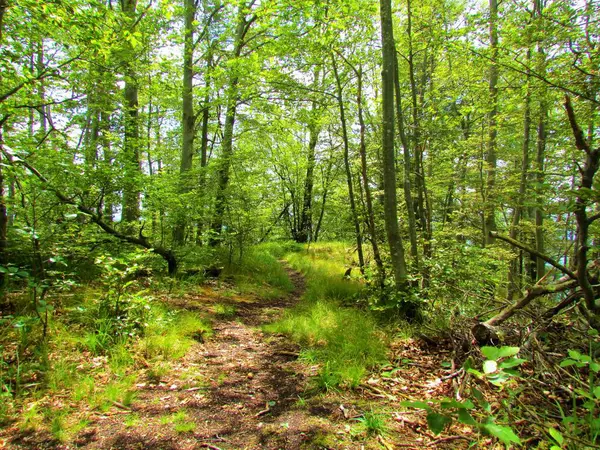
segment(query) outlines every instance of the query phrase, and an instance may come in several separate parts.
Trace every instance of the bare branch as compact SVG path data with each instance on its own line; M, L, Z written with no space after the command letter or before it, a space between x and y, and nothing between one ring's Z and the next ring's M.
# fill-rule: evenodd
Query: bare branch
M529 253L534 256L543 260L567 275L573 279L577 279L576 274L561 264L549 257L523 244L516 240L506 236L501 235L496 232L492 231L489 233L491 237L499 239L508 243L516 247Z

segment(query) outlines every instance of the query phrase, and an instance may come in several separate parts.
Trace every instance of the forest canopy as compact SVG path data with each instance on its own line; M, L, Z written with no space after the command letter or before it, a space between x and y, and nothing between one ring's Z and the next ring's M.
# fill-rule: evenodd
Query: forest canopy
M469 372L470 359L456 349L484 345L487 368L510 370L525 361L514 359L519 347L489 347L512 339L521 347L536 341L522 334L559 325L596 338L600 325L599 192L596 176L599 168L600 6L597 0L353 0L339 1L317 0L0 0L0 321L20 330L36 329L45 343L64 296L89 282L110 284L105 298L116 298L112 317L115 335L136 334L144 326L122 318L143 311L137 292L124 314L120 301L135 280L164 274L171 286L195 276L204 279L232 272L266 285L269 277L278 277L281 290L293 290L275 259L301 248L316 261L310 271L300 256L290 258L314 278L315 266L330 269L320 258L324 243L343 242L350 247L334 287L349 296L343 300L390 323L423 324L423 335L434 330L452 341L462 375ZM518 443L518 438L486 423L480 427L506 443ZM565 365L592 368L591 356L574 353ZM320 305L327 314L355 318L353 314ZM426 408L440 432L447 422ZM292 319L280 326L290 333L298 333ZM585 397L596 405L600 389ZM26 295L26 305L19 308L18 295ZM356 384L367 369L359 367Z

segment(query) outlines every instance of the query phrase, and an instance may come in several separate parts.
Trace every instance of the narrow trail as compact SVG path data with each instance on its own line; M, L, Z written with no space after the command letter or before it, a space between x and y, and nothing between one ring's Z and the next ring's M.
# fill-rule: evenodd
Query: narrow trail
M283 298L236 304L237 311L234 316L214 322L214 335L204 343L196 345L178 364L173 374L157 385L141 383L130 413L136 415L136 423L128 426L123 419L125 411L99 418L94 431L77 444L87 448L139 449L144 448L177 449L209 448L216 449L301 449L303 442L309 441L324 425L313 417L310 409L296 407L306 382L297 358L298 349L283 336L264 334L259 327L280 317L284 310L298 302L306 287L302 275L292 270L287 269L295 288L291 294ZM185 410L185 423L195 423L192 432L174 432L174 425L164 418L174 415ZM191 375L201 384L190 388L185 378Z

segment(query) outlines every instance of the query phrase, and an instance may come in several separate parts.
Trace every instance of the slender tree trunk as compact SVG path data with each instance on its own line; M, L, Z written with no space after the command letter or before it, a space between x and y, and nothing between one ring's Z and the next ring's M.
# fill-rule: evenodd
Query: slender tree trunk
M521 172L517 202L515 206L509 235L511 239L517 239L520 221L523 214L529 169L529 162L531 119L531 88L530 75L528 71L526 83L526 92L524 109ZM508 276L508 291L507 296L508 300L512 300L515 293L521 288L516 284L519 277L519 260L514 257L510 264ZM531 51L528 49L527 58L529 63L531 59Z
M4 143L3 138L3 131L1 126L0 129L0 266L6 267L7 261L7 240L8 218L6 204L5 190L4 187L5 183L3 165L4 167L3 160L4 157L3 148ZM5 273L0 273L0 290L5 286ZM4 298L4 293L2 289L1 297Z
M315 160L315 154L320 128L316 123L317 103L313 100L311 108L311 122L309 125L309 140L307 160L307 165L303 196L303 205L301 213L299 228L297 236L297 242L304 243L311 240L312 228L312 207ZM314 76L314 83L315 89L318 89L320 73L316 68Z
M348 136L343 97L343 92L336 61L332 54L332 63L337 89L337 100L340 113L340 119L342 131L342 136L344 148L344 163L346 174L352 219L354 224L360 272L364 274L364 258L362 244L362 235L360 227L360 223L357 211L354 193L353 182L349 157L349 140Z
M398 227L396 185L395 151L394 144L394 84L395 48L392 17L391 0L380 0L382 47L382 142L383 164L384 198L384 214L387 234L396 286L400 289L405 289L407 284L407 272L403 245Z
M536 165L536 205L534 210L535 218L535 236L536 250L544 255L545 251L543 229L543 224L544 216L543 211L544 197L543 193L544 173L544 166L546 142L546 123L548 119L548 106L546 98L547 89L544 84L540 93L539 114L537 128ZM546 57L542 42L538 42L537 50L538 66L538 72L544 77L546 73ZM543 277L545 273L545 262L539 258L536 258L536 277L539 279ZM535 12L541 23L543 2L540 0L535 0Z
M420 267L416 227L416 220L414 208L414 202L412 196L412 191L411 180L412 176L410 147L408 138L407 138L404 126L404 113L402 108L399 75L399 68L397 54L395 54L394 65L395 63L394 80L395 92L396 120L398 125L400 137L403 149L404 165L404 179L403 186L408 218L411 255L415 264L416 270Z
M412 144L414 155L415 186L417 196L416 209L418 216L418 224L423 233L423 253L425 258L430 258L430 243L431 237L429 232L430 228L425 200L426 196L425 189L425 173L423 167L423 145L421 137L421 132L419 103L418 99L419 89L417 85L414 58L413 38L412 27L412 15L411 0L407 1L407 29L409 52L408 56L409 76L411 88L412 112ZM428 282L428 273L424 271L423 276L426 285ZM424 62L423 69L425 73L426 64ZM425 52L425 62L428 56ZM420 89L424 91L424 84Z
M325 211L326 203L328 195L332 168L333 166L333 161L330 157L325 174L322 173L322 191L323 189L322 198L322 202L318 219L314 232L314 237L313 242L317 242L319 237L321 226ZM320 171L323 171L322 167Z
M498 101L498 66L497 62L498 58L498 33L497 29L498 15L497 0L489 0L489 9L490 13L489 24L489 28L491 59L489 70L489 89L491 109L488 114L488 120L489 124L487 149L486 158L486 179L484 213L484 244L487 245L494 241L489 232L497 230L495 215L496 211L495 187L496 181L497 153L497 123Z
M190 183L187 179L189 170L191 170L194 151L195 125L195 120L193 104L194 48L194 21L196 13L196 0L184 0L184 39L183 72L182 113L182 150L180 168L180 193L185 193L189 191ZM184 244L185 229L187 221L181 211L178 219L173 231L173 241L175 246Z
M201 125L200 163L199 192L204 193L206 185L206 175L205 171L208 163L209 124L210 118L210 76L213 66L213 51L212 44L209 44L206 59L205 90L206 90L203 103ZM196 244L202 245L202 236L206 217L203 209L197 224ZM203 204L207 203L203 200Z
M210 245L214 246L218 244L222 230L226 205L226 193L229 183L231 161L233 154L233 134L237 108L238 94L239 75L235 74L230 79L227 97L227 107L218 174L218 182L213 221L211 226L212 234L210 240ZM239 7L238 18L235 35L233 53L233 58L239 58L244 44L244 38L253 20L246 21L246 7L243 2Z
M372 199L371 189L369 183L365 133L366 135L366 128L363 116L362 91L363 91L362 82L362 68L357 69L357 104L360 133L360 140L359 149L361 161L361 172L365 195L367 214L367 219L373 252L375 262L379 273L380 280L382 284L385 277L385 271L379 249Z
M125 99L124 140L123 171L124 175L123 194L123 219L126 223L139 221L140 216L140 207L141 193L139 185L141 170L139 154L139 111L137 74L132 66L134 60L133 49L130 45L128 53L129 58L126 62L124 95ZM131 23L135 21L136 14L137 0L122 0L123 11Z

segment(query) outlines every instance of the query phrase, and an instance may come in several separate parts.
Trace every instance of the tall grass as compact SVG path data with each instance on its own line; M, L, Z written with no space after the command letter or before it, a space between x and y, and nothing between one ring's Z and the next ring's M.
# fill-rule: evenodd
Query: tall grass
M321 371L314 381L317 387L327 390L343 385L355 388L370 368L386 359L386 345L382 334L377 328L376 323L370 312L350 307L344 306L360 295L363 287L359 282L344 279L343 275L348 263L348 256L345 245L339 243L314 245L307 251L288 253L285 257L292 267L302 272L306 278L306 291L300 304L286 313L282 320L265 327L266 331L287 334L296 342L307 348L311 359L322 364Z

